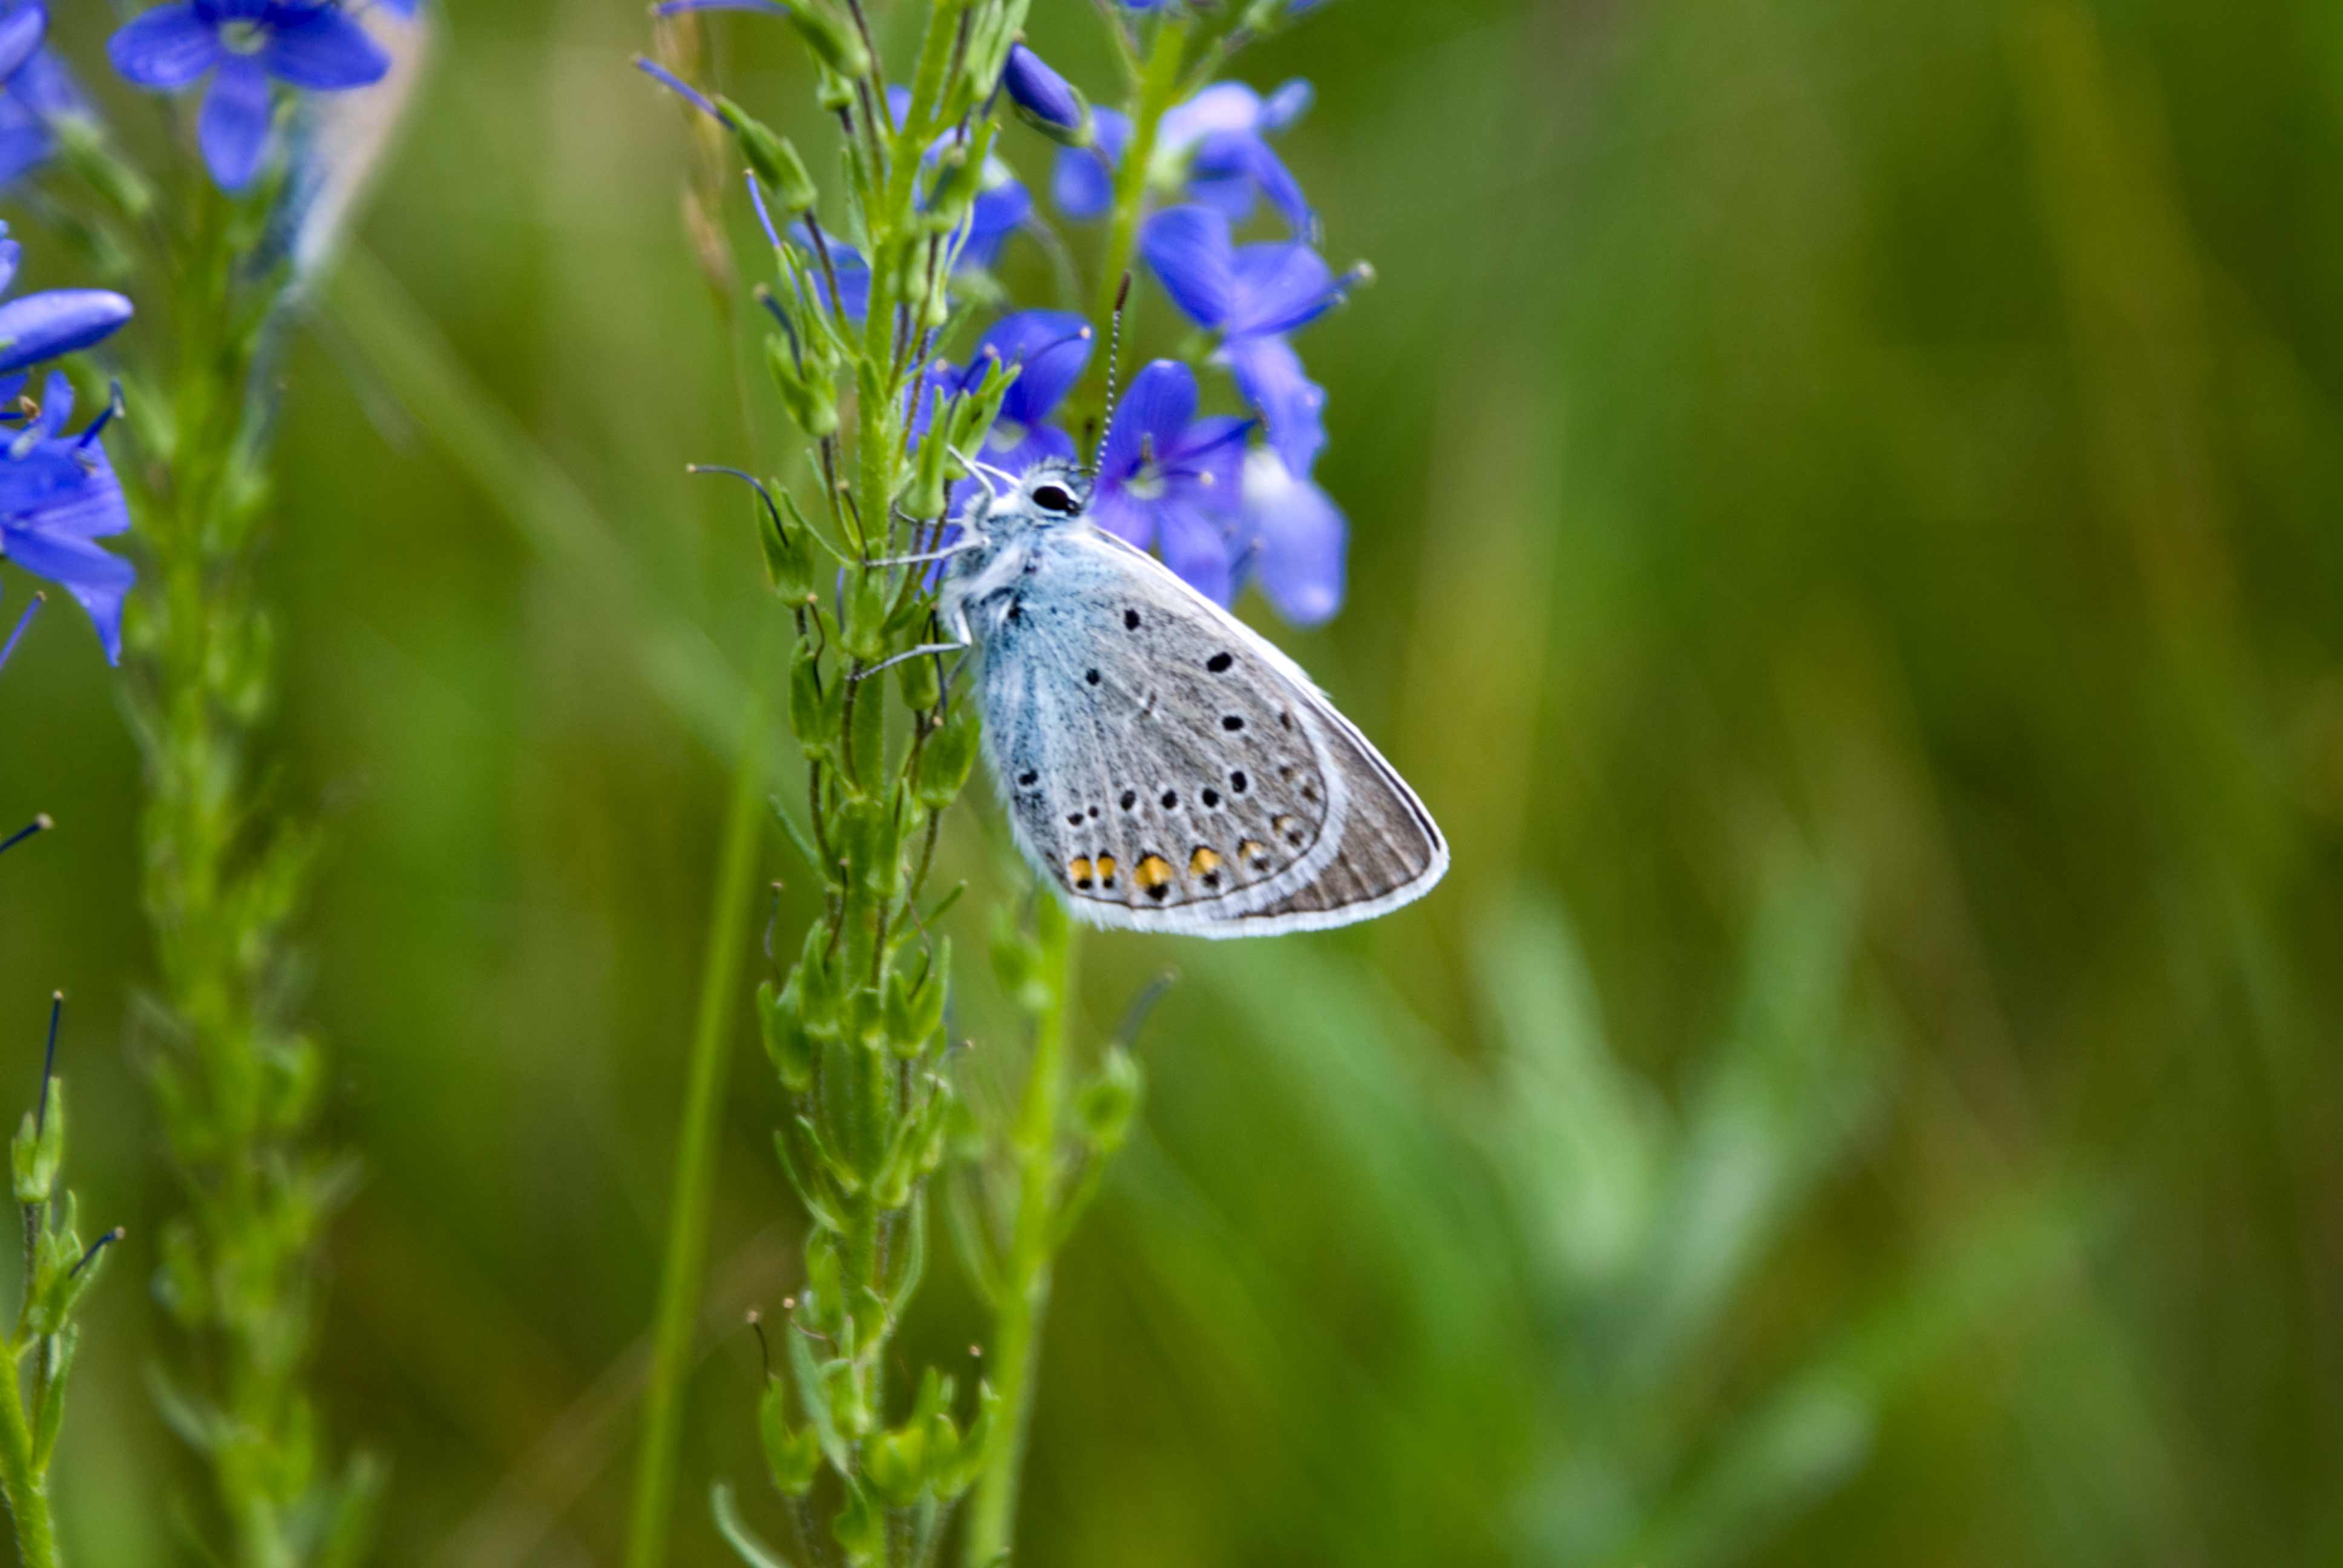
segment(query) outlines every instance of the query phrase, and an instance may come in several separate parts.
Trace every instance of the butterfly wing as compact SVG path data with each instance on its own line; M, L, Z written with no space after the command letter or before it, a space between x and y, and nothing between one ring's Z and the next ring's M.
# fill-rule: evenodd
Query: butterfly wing
M1230 937L1325 928L1370 918L1419 897L1445 871L1448 851L1436 825L1408 786L1282 654L1143 553L1087 526L1066 526L1036 543L1022 576L979 618L982 654L980 691L986 749L1022 851L1083 920L1104 926Z

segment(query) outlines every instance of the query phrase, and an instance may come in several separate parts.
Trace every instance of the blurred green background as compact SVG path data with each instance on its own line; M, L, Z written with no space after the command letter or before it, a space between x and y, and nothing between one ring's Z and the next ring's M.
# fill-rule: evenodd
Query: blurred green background
M1269 627L1414 780L1454 840L1455 870L1429 901L1363 930L1245 945L1092 936L1081 953L1089 1042L1163 969L1182 977L1146 1030L1147 1126L1065 1259L1048 1330L1021 1561L1042 1564L2343 1563L2343 8L2277 0L1342 2L1240 64L1257 86L1307 74L1321 96L1282 150L1324 214L1331 257L1371 259L1380 280L1301 344L1331 396L1324 481L1353 519L1350 603L1323 632ZM686 460L783 465L782 417L760 385L746 394L678 215L688 143L673 108L627 67L648 26L637 5L466 0L349 263L288 365L275 586L293 667L269 809L322 814L333 845L310 927L309 1010L339 1063L337 1131L369 1175L336 1236L321 1379L332 1423L396 1465L382 1562L448 1567L614 1561L735 703L760 598L741 498L682 477ZM186 1468L146 1390L165 1343L145 1287L171 1190L135 1064L148 956L136 900L136 760L85 626L55 608L5 672L0 815L54 811L63 830L9 853L0 909L0 1070L31 1097L48 990L63 985L85 1209L133 1232L88 1327L61 1467L66 1535L88 1565L167 1562ZM774 1535L750 1424L757 1359L739 1314L795 1283L795 1207L769 1152L775 1086L753 1045L737 1053L677 1561L724 1563L703 1499L727 1475ZM980 961L985 907L1020 888L980 789L948 833L948 875L966 878L961 1019L984 1062L1017 1049ZM784 40L717 28L733 95L785 118L807 95ZM984 1324L951 1269L935 1269L908 1351L962 1369ZM1034 42L1091 87L1109 83L1087 6L1041 0ZM1141 306L1142 348L1172 341L1161 297ZM1041 176L1042 145L1011 130L1011 159Z

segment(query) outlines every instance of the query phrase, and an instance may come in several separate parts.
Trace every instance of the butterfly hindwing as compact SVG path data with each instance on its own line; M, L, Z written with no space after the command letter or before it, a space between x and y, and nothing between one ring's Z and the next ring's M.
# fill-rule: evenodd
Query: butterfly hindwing
M1395 907L1427 889L1446 865L1445 845L1414 795L1283 655L1142 553L1084 525L1056 529L1036 546L1014 589L985 610L980 694L986 746L1022 850L1084 920L1105 925L1231 937L1341 924Z

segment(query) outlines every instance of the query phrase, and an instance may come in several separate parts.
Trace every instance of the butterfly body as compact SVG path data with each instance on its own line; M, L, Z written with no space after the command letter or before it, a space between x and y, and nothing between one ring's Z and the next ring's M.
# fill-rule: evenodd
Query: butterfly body
M1412 790L1284 655L1145 553L1085 521L1080 471L1051 463L1025 475L1011 492L978 500L939 594L941 621L979 651L976 695L988 759L1022 852L1082 920L1103 926L1226 938L1319 929L1370 918L1417 898L1443 875L1449 857L1441 833Z

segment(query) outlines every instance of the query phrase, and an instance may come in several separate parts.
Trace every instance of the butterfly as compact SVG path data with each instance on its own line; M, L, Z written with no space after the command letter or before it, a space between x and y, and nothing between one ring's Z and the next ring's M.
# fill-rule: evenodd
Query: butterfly
M936 613L952 640L917 652L975 647L978 658L975 694L986 755L1021 852L1080 919L1096 926L1225 938L1332 928L1380 915L1422 896L1444 874L1450 856L1443 837L1416 794L1290 658L1152 558L1087 520L1090 482L1072 463L1047 461L985 492L961 516L962 538L929 559L947 558Z

